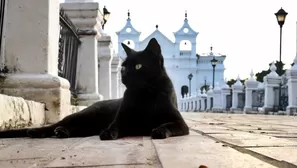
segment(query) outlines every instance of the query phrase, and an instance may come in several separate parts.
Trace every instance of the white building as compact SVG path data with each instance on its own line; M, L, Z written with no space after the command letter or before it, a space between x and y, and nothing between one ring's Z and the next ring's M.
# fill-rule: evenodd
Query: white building
M190 92L197 92L201 87L205 85L205 78L207 85L212 85L213 73L213 68L210 61L212 59L215 57L218 61L215 70L215 82L222 82L224 78L224 69L225 71L224 62L226 56L218 54L214 54L211 46L211 51L207 54L199 55L196 51L197 43L196 45L196 40L198 33L191 28L188 21L186 12L184 22L182 26L178 31L174 32L175 40L176 41L172 41L165 36L162 32L160 32L157 24L154 32L153 32L147 37L144 40L140 41L140 36L141 32L137 31L132 25L132 22L130 16L130 12L128 12L128 18L125 26L121 30L117 32L118 38L118 56L125 57L125 53L120 44L122 42L135 49L136 50L143 50L151 38L156 38L161 46L164 59L165 66L168 74L173 82L178 99L178 103L182 97L181 91L182 85L187 87L191 84ZM189 81L188 76L191 72L193 76L191 82ZM123 92L123 87L121 87L121 92Z

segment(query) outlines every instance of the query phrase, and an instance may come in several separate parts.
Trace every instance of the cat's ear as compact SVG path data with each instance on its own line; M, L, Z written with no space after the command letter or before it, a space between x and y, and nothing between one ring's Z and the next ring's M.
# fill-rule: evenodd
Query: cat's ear
M123 48L126 53L127 57L131 55L132 51L133 50L126 45L127 44L122 43L121 44Z
M159 44L155 38L152 38L149 42L145 50L152 52L156 55L159 56L161 53L161 48Z

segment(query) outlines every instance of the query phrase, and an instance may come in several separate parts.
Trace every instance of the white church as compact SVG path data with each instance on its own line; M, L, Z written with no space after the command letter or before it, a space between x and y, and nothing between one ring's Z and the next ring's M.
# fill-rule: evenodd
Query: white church
M201 87L205 85L212 86L213 82L213 69L211 61L214 57L217 61L218 59L215 69L215 83L219 82L221 85L224 80L224 72L225 68L224 65L225 55L217 54L212 53L212 46L209 53L199 55L196 51L197 43L196 45L196 40L198 33L190 27L187 17L187 13L185 13L185 18L182 27L178 31L174 32L175 40L176 41L172 41L168 38L161 32L159 30L157 24L155 31L141 41L140 40L141 32L137 31L133 26L130 16L130 12L128 12L128 17L125 25L120 31L116 32L118 39L118 57L125 58L125 53L120 44L122 42L126 44L131 48L138 50L142 50L146 47L148 43L151 38L156 38L160 45L162 49L162 53L164 57L164 62L166 70L174 85L178 101L178 105L182 96L182 87L185 88L186 87L189 93L199 92ZM124 86L120 86L120 91L121 96L124 90ZM188 77L192 73L192 78L190 81Z

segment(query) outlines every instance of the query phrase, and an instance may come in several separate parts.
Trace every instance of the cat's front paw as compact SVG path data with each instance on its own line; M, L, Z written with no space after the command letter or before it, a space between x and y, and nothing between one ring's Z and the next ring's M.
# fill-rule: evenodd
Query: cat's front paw
M155 128L157 129L153 129L151 134L151 138L154 139L164 139L169 137L170 136L169 131L165 128Z
M70 134L67 128L60 126L58 126L54 131L56 137L59 138L69 138L70 136Z
M118 132L116 130L107 129L103 130L100 134L100 139L103 140L114 140L118 138Z

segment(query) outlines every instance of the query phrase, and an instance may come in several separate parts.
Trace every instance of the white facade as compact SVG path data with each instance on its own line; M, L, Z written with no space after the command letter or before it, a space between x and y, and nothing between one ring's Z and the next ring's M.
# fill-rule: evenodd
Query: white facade
M196 40L198 33L191 28L188 22L187 15L186 13L184 21L182 26L178 31L174 32L175 40L174 42L167 38L163 33L159 31L157 24L156 26L156 30L143 40L141 42L139 38L141 33L132 26L130 15L128 11L128 18L125 26L121 30L117 32L118 38L118 57L125 57L125 53L120 44L123 42L132 48L136 50L143 50L151 38L156 38L161 46L163 57L164 55L164 61L167 72L171 79L174 85L177 97L178 97L178 103L182 97L181 92L181 87L185 85L189 87L189 81L188 76L191 72L193 76L191 83L191 87L188 92L198 92L205 83L205 77L207 85L212 85L213 73L213 69L210 61L214 56L218 61L215 70L215 82L224 80L224 71L225 69L224 64L225 56L221 55L216 55L211 51L210 53L199 56L196 51Z

